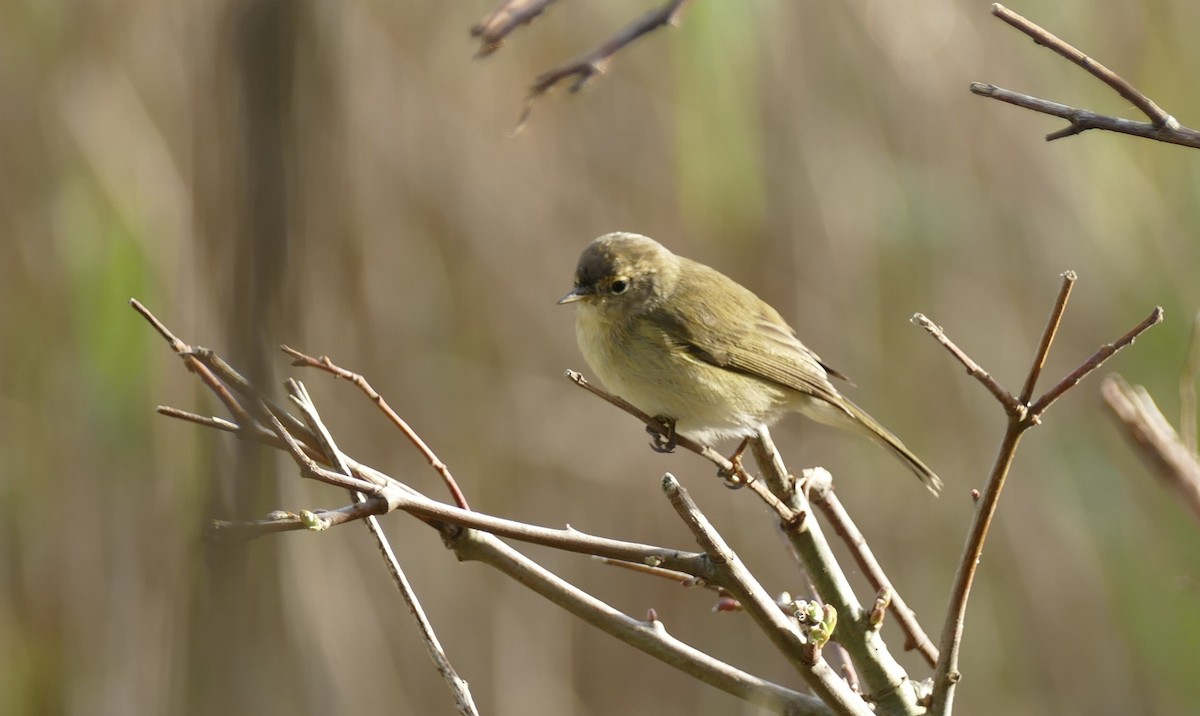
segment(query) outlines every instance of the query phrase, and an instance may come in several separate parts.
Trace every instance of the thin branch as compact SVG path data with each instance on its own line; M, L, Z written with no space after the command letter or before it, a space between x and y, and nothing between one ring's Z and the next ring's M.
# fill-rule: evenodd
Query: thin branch
M1061 56L1078 65L1103 82L1144 113L1157 126L1178 126L1177 122L1149 98L1134 87L1127 81L1100 63L1036 24L996 2L992 7L992 14L1029 36L1038 44L1052 50Z
M471 36L479 38L481 45L475 57L480 58L488 56L498 49L509 34L519 27L530 23L548 9L556 0L505 0L471 29Z
M575 78L569 90L573 93L580 91L597 75L604 73L617 53L639 38L661 27L677 25L691 0L670 0L658 8L650 10L634 20L598 47L571 61L549 70L538 77L531 88L516 128L517 132L528 122L534 102L564 80Z
M388 418L417 449L438 474L446 486L456 504L464 509L470 509L466 499L446 464L441 460L415 431L390 406L362 375L343 368L333 363L328 356L312 357L283 344L280 349L293 358L292 366L316 368L348 381L360 389Z
M1134 122L1056 103L1003 89L990 84L972 83L971 90L975 94L992 98L1039 112L1067 119L1070 125L1046 136L1047 141L1075 135L1090 129L1102 129L1196 148L1200 148L1200 132L1183 126L1148 97L1119 75L1033 22L997 3L992 5L992 14L1030 37L1038 44L1046 47L1081 67L1099 79L1140 110L1150 119L1149 123Z
M436 501L414 492L401 492L390 487L381 489L379 496L362 503L317 513L321 518L335 525L377 514L398 510L435 522L480 530L500 536L571 552L604 557L674 570L721 585L701 554L595 536L573 529L554 529L513 521L472 510L465 510ZM283 519L233 523L225 522L217 524L217 530L234 530L240 538L258 530L267 533L307 528L298 518L288 517ZM288 524L287 530L281 527L280 522Z
M1145 389L1139 386L1131 387L1118 374L1104 378L1101 388L1101 393L1106 404L1125 429L1125 433L1144 460L1148 463L1164 485L1175 492L1187 508L1200 520L1200 463L1195 454L1177 435Z
M1018 399L1002 387L998 383L992 376L967 355L945 335L944 330L921 313L917 313L912 317L911 322L925 329L963 365L969 375L975 378L986 387L1003 406L1009 415L1017 415L1024 413L1024 407Z
M668 474L662 480L663 490L678 514L692 532L716 569L728 576L726 587L739 600L746 611L822 700L839 713L868 715L872 713L861 697L853 692L820 655L820 649L805 641L796 622L784 613L706 518L685 490L672 475Z
M1092 111L1039 98L986 83L972 82L969 89L973 94L994 99L1033 111L1067 120L1069 126L1046 135L1046 140L1050 141L1078 134L1090 129L1096 129L1145 138L1193 148L1200 148L1200 131L1181 126L1175 129L1157 126L1151 123L1132 120L1106 115Z
M244 425L252 421L240 404L210 370L197 360L193 353L192 347L177 338L152 312L136 299L130 298L130 305L165 339L172 350L182 358L187 369L198 376L201 380L227 408L238 424Z
M463 716L478 716L479 712L474 702L466 681L459 676L447 656L421 604L377 518L370 514L365 521L398 590L417 626L418 632L435 667L445 682L454 700L457 712ZM290 396L299 409L309 428L317 438L328 463L337 471L348 475L352 473L347 462L319 415L309 393L301 382L288 378L286 385ZM354 503L363 503L368 499L360 492L349 490L349 495Z
M718 473L727 480L728 486L736 488L748 487L773 510L783 523L787 523L796 520L796 514L764 485L747 473L742 465L726 458L713 448L676 433L672 436L676 445L695 453L708 460L718 467ZM627 401L590 383L578 371L566 370L565 376L578 386L635 417L645 424L648 429L663 437L668 437L669 430L657 419L640 410Z
M447 544L459 559L479 561L495 568L584 621L657 659L723 691L777 713L793 716L828 716L834 711L817 697L796 692L737 669L680 641L669 634L661 621L642 621L631 618L552 573L493 536L473 530L464 530L461 535Z
M1116 353L1125 347L1132 344L1138 336L1163 320L1164 312L1161 307L1156 307L1146 318L1114 342L1101 347L1086 361L1060 381L1030 406L1030 415L1035 421L1065 392L1076 385L1085 377L1098 368Z
M1024 404L1015 412L1006 405L1009 421L983 493L977 501L975 514L954 579L939 646L940 653L934 678L931 709L932 716L946 716L952 712L956 684L960 680L959 653L970 591L979 565L987 535L1020 440L1025 431L1039 424L1041 416L1050 405L1124 346L1129 345L1140 334L1162 320L1162 308L1156 308L1148 317L1116 341L1101 348L1091 357L1025 409ZM1067 272L1050 318L1025 382L1026 387L1034 384L1053 341L1075 278L1071 272ZM956 350L950 350L965 366L974 364L965 355L960 357ZM948 339L934 335L943 345L949 347ZM989 385L994 395L998 392Z
M861 533L832 489L810 491L810 500L818 507L849 549L855 560L873 588L879 593L888 592L891 596L887 606L905 636L904 650L917 650L931 667L937 666L938 650L917 620L915 613L909 608L887 576Z
M1062 282L1060 290L1050 316L1039 343L1035 357L1025 383L1020 394L1019 400L1022 405L1027 405L1031 399L1038 379L1043 369L1050 348L1056 335L1062 319L1071 290L1077 278L1075 271L1067 271L1062 274Z

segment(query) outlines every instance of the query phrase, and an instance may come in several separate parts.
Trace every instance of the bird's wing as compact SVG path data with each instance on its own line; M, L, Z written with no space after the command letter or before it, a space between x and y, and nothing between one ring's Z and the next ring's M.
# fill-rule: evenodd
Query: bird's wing
M687 284L678 286L670 306L661 306L655 309L658 314L655 324L662 327L669 341L696 358L722 368L754 376L838 405L842 399L827 376L844 377L823 364L818 356L802 344L777 312L747 289L709 268L695 263L696 270L710 272L709 281L725 282L724 297L733 304L717 315L710 301ZM728 315L753 316L751 320L730 323ZM678 310L678 305L691 307L686 314Z

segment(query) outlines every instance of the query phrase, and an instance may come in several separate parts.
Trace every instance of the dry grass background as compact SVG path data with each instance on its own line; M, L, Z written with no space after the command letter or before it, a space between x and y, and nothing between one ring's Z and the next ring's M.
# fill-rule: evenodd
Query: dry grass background
M675 472L772 591L802 589L767 518L749 494L728 492L696 456L651 454L637 424L561 379L564 368L581 368L570 310L555 306L585 241L611 229L639 230L752 286L791 320L809 345L856 381L850 395L903 437L948 483L936 502L881 450L793 418L775 434L794 467L822 463L908 602L935 632L970 515L969 489L981 485L1003 427L1001 410L907 317L924 311L1006 385L1017 389L1064 269L1081 274L1047 382L1162 304L1168 319L1111 364L1171 409L1191 315L1200 303L1200 169L1189 150L1096 132L1046 145L1057 122L968 94L973 79L1128 117L1133 110L1099 83L989 17L986 2L696 2L680 27L636 43L589 93L543 100L524 134L508 136L535 74L592 46L647 5L628 1L563 3L487 61L474 62L467 29L491 7L487 2L17 1L0 5L0 227L5 247L0 280L0 712L16 714L292 713L452 713L361 527L257 541L242 554L203 545L204 521L222 511L341 505L343 494L297 481L291 465L152 414L156 403L219 410L125 302L137 295L186 340L220 349L275 383L288 370L282 357L254 350L287 342L364 372L451 466L476 508L517 519L686 548L690 541L657 491L661 472ZM1196 526L1138 464L1102 412L1094 378L1055 407L1022 446L969 610L959 708L969 714L1189 713L1198 707L1200 559ZM477 565L457 565L427 529L396 515L384 521L454 660L486 714L730 714L755 710L623 647ZM1186 124L1197 124L1200 5L1188 0L1105 1L1013 6L1122 73ZM671 631L739 666L794 685L798 682L741 615L710 615L710 597L534 548L540 560L634 616L653 606ZM350 387L303 375L346 450L437 495L435 476Z

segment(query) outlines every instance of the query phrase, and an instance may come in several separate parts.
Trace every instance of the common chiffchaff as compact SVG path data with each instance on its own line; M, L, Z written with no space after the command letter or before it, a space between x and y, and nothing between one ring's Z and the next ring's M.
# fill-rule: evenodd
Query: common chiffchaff
M799 412L816 421L864 434L899 457L935 495L942 481L896 437L838 391L830 381L831 376L845 379L800 342L779 313L749 290L714 269L675 254L648 237L618 231L597 238L585 248L579 260L573 289L558 303L577 303L577 340L587 362L607 388L650 415L673 421L677 432L701 442L754 435L760 426L773 424L788 412Z

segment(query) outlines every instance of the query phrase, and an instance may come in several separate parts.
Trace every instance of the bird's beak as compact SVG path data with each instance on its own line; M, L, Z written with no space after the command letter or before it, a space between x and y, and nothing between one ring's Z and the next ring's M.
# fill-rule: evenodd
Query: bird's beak
M562 305L572 303L583 299L592 294L591 291L581 287L575 287L557 302L558 305Z

